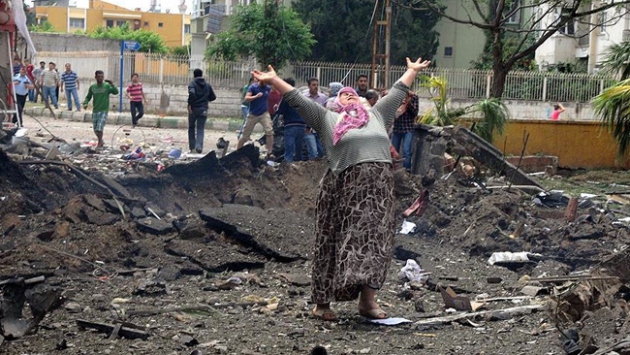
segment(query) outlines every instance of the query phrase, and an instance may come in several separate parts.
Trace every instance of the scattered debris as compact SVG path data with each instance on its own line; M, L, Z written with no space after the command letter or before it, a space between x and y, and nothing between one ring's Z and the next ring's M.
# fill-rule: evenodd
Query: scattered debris
M124 338L132 340L137 339L147 340L150 334L140 329L129 327L128 325L118 324L114 325L105 323L100 323L88 321L87 320L77 319L76 322L79 329L94 329L102 333L106 333L109 338Z
M415 322L414 325L431 325L446 324L459 321L479 318L483 318L489 320L494 320L498 319L503 320L509 319L518 316L529 314L533 312L542 311L547 309L547 306L543 305L527 305L525 306L514 307L496 310L479 311L468 313L461 313L447 316L424 319Z
M415 260L410 259L406 261L406 265L401 269L398 275L400 279L404 281L409 282L416 284L424 284L428 278L432 274L429 272L427 272L420 267Z
M439 289L446 307L454 309L458 311L475 311L480 308L484 305L484 303L471 301L468 297L462 296L458 296L449 286L445 289L440 287Z

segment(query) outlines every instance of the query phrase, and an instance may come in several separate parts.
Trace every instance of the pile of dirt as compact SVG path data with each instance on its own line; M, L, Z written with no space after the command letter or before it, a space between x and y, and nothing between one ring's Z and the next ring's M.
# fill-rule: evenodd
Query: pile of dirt
M341 322L327 325L309 318L310 255L314 236L314 207L319 182L326 169L325 160L273 166L252 163L251 154L241 153L220 159L210 156L196 164L142 174L131 173L114 179L94 171L81 174L69 167L14 162L0 152L0 217L0 280L44 276L46 283L62 289L65 305L42 321L39 333L2 344L8 355L72 347L79 353L126 353L167 354L198 349L203 352L252 354L305 353L316 344L325 344L332 353L410 353L422 349L438 353L517 353L522 352L543 353L562 344L544 325L555 322L550 314L512 319L488 318L482 326L404 326L382 330L357 318L355 304L339 304ZM430 199L425 214L406 217L417 225L415 234L396 236L394 259L384 289L378 294L382 305L392 315L416 320L445 314L442 298L437 287L408 288L396 274L408 259L416 259L435 281L473 298L480 295L509 297L519 295L521 275L555 276L592 266L630 240L627 227L616 223L610 207L597 201L581 201L576 221L570 222L563 218L564 206L550 207L538 204L532 196L518 189L487 189L457 184L458 175L422 187L422 179L398 169L395 174L397 225L403 225L402 214L426 188ZM82 319L149 332L151 342L108 339L76 325ZM519 266L516 272L486 263L488 255L500 251L541 253L541 259ZM488 283L487 277L499 278L500 283ZM498 336L504 341L483 341ZM506 305L488 304L492 310Z

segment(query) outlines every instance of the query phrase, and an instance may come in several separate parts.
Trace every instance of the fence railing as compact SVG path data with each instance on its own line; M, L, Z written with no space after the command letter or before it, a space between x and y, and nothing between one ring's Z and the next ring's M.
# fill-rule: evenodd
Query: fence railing
M568 73L519 71L513 71L507 74L503 99L516 100L541 101L587 102L600 93L614 82L612 78L601 74L597 75ZM414 84L413 89L422 97L430 96L429 91L422 87L422 76L437 76L445 79L447 83L448 97L452 99L477 99L486 98L490 96L494 76L492 71L459 69L431 68L422 73ZM321 85L328 85L329 82L340 81L345 85L353 86L356 78L361 74L370 75L371 65L365 64L306 62L306 63L292 63L292 69L298 84L303 84L311 77L319 77ZM399 66L391 66L389 82L394 83L405 71L407 67ZM375 87L381 87L383 68L377 67L376 77L372 81L376 83Z
M123 55L124 81L128 81L132 73L138 73L144 83L170 85L183 85L190 82L194 68L202 69L207 80L216 88L233 89L240 89L247 83L251 70L257 66L254 61L233 62L206 60L201 56L192 57L128 52ZM503 98L511 100L575 102L587 102L600 93L614 82L612 78L602 75L576 74L569 73L512 71L507 75ZM423 72L418 78L413 88L421 97L429 97L429 91L421 86L423 77L437 76L445 79L447 83L448 97L452 99L479 99L489 97L492 88L493 76L492 71L457 69L432 68ZM370 75L371 65L362 64L313 62L295 62L280 72L283 77L293 76L299 86L306 85L307 80L312 77L318 78L321 86L327 86L331 82L341 82L345 85L354 86L355 79L361 74ZM111 52L77 52L73 53L41 52L36 60L55 61L62 71L64 62L70 62L80 78L93 78L95 69L103 69L107 77L117 81L120 74L120 54ZM394 83L407 69L403 66L390 66L389 84ZM377 72L372 81L375 87L383 87L384 77L383 67L377 67Z

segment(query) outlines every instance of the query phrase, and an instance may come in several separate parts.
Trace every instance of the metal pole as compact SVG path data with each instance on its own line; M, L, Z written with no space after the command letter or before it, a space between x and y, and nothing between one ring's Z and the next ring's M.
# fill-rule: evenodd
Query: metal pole
M391 0L386 0L386 28L385 37L386 35L385 42L385 69L384 88L389 88L390 87L389 83L390 79L390 49L391 27L391 12L392 14Z
M376 84L376 78L375 80L376 72L376 64L378 53L378 44L377 31L379 24L379 20L375 21L374 20L373 29L372 54L372 59L370 75L370 79L369 86L374 88ZM375 9L378 9L379 4L379 0L376 0Z
M122 108L123 96L122 92L123 88L123 82L124 62L124 41L121 40L120 47L120 69L119 84L120 88L119 95L119 112L122 112Z

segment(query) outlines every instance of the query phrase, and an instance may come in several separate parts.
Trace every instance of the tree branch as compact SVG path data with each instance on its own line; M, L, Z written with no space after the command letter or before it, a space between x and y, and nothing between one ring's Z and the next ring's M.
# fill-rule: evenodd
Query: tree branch
M438 7L436 5L432 4L431 0L419 0L426 5L428 9L440 16L448 19L456 23L463 24L471 25L483 29L488 30L492 29L492 25L469 20L464 20L451 16L447 14ZM417 10L413 6L405 5L396 0L391 1L400 7L412 10Z
M502 14L505 7L505 0L498 0L497 8L495 10L493 27L496 28L500 27L502 23L501 19L503 18Z
M489 14L484 14L479 4L478 0L472 0L473 3L477 11L481 18L485 20L487 22L489 22L488 15Z

